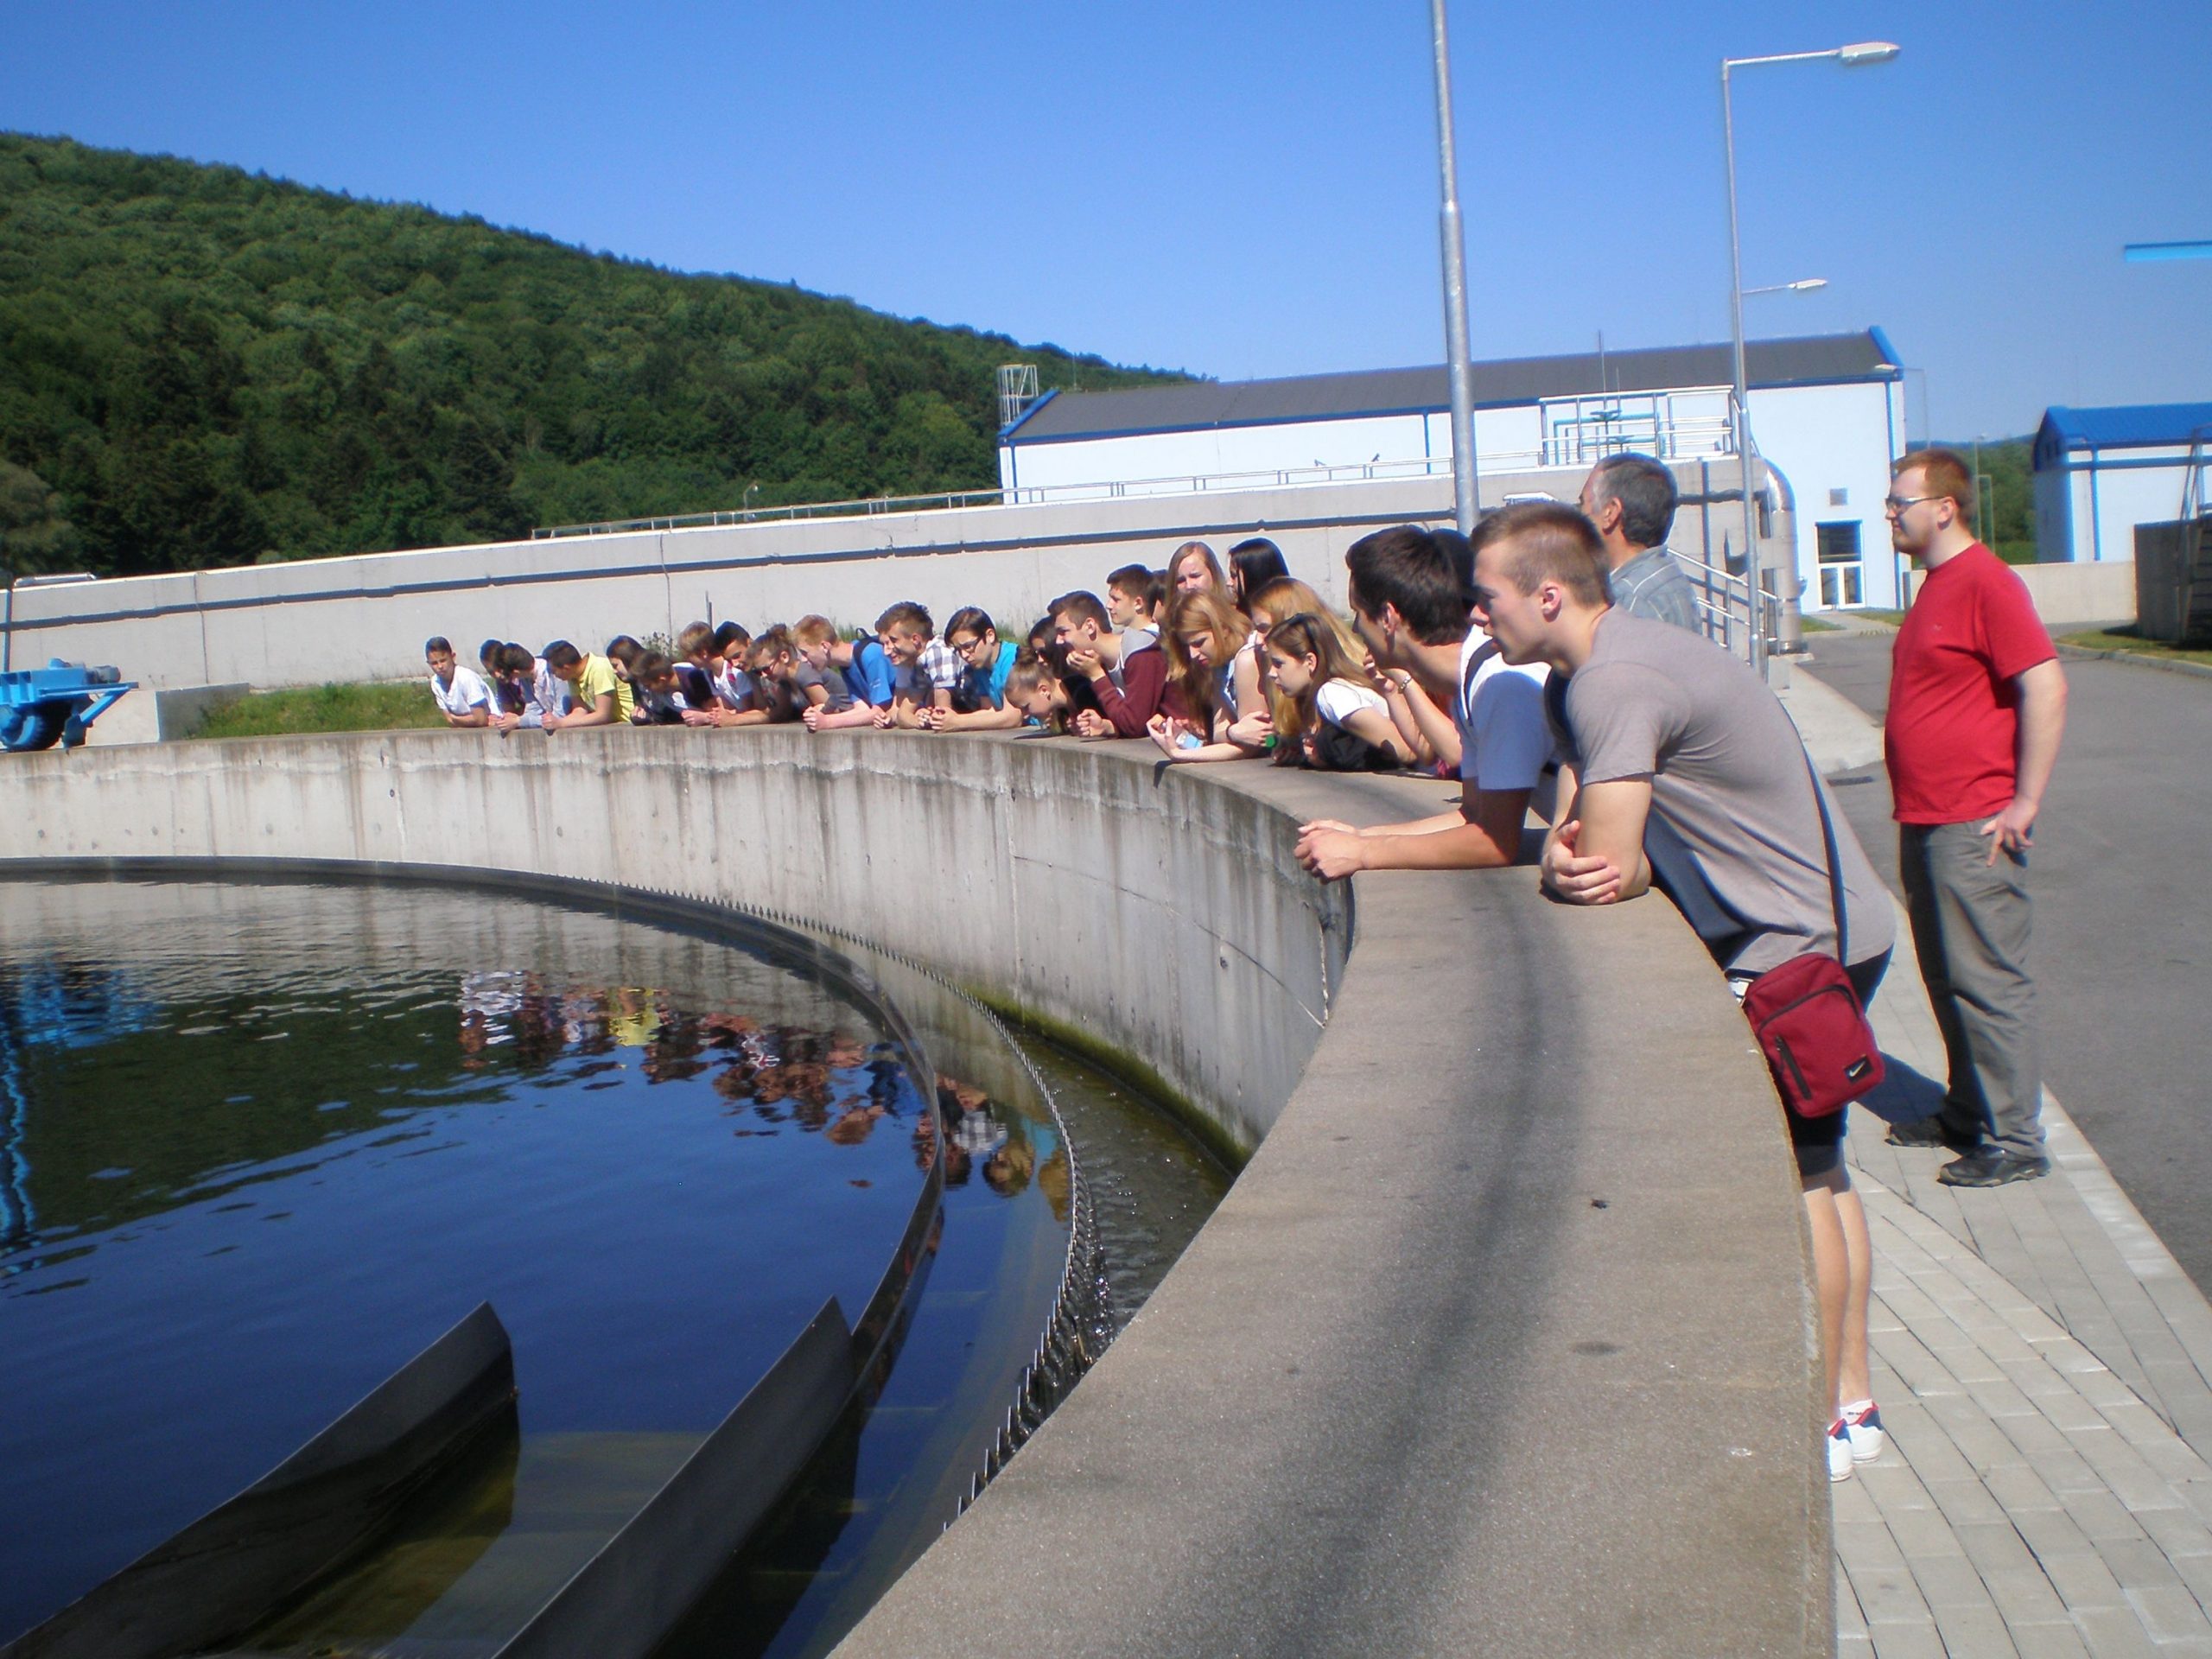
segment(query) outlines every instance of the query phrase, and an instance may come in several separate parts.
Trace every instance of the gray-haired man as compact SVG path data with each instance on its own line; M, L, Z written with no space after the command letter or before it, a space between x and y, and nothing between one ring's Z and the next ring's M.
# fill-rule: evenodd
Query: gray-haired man
M1694 588L1667 547L1677 503L1677 489L1670 469L1642 454L1623 454L1608 457L1593 467L1581 488L1579 508L1597 529L1604 546L1612 604L1624 613L1669 623L1703 635Z

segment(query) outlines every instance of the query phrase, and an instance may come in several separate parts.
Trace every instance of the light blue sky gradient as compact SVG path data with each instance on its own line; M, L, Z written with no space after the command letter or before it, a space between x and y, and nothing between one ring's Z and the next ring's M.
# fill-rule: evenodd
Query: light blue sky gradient
M422 202L674 268L787 280L887 310L1229 378L1435 362L1442 358L1434 130L1425 0L1113 0L1112 4L633 3L152 3L148 0L16 0L0 56L0 127L238 165L355 194ZM1736 100L1746 284L1826 276L1827 291L1749 301L1753 335L1885 326L1910 369L1910 410L1947 437L2029 431L2045 405L2212 398L2212 263L2126 264L2125 243L2212 236L2212 3L1723 0L1693 8L1600 0L1557 7L1456 2L1451 21L1477 356L1516 355L1726 339L1727 271L1717 74L1719 58L1892 39L1904 55L1878 68L1791 66L1745 72Z

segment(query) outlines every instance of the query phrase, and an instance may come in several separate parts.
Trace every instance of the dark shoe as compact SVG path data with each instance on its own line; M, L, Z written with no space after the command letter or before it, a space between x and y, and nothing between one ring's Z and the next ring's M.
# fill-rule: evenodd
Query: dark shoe
M1956 1186L1982 1188L2044 1177L2050 1173L2051 1166L2047 1157L2019 1154L1994 1146L1970 1153L1938 1171L1936 1179L1942 1183Z
M1921 1118L1893 1124L1885 1140L1889 1146L1916 1148L1945 1148L1960 1153L1973 1153L1979 1141L1959 1135L1938 1115L1930 1115Z

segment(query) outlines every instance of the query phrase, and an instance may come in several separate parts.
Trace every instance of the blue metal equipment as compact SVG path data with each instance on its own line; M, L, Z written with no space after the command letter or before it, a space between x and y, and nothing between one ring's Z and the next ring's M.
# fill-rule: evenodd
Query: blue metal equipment
M0 673L0 748L10 752L40 750L53 747L58 741L66 749L81 745L91 723L137 684L121 680L119 670L113 666L88 667L55 658L44 669Z

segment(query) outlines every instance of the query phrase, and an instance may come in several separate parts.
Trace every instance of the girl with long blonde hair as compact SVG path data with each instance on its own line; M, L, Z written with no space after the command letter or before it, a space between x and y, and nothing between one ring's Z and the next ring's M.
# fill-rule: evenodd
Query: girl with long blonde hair
M1249 629L1246 620L1219 590L1202 589L1178 594L1169 606L1164 642L1178 677L1186 719L1179 721L1165 715L1154 715L1147 729L1170 760L1180 763L1247 759L1262 753L1268 721L1239 722L1235 684Z

